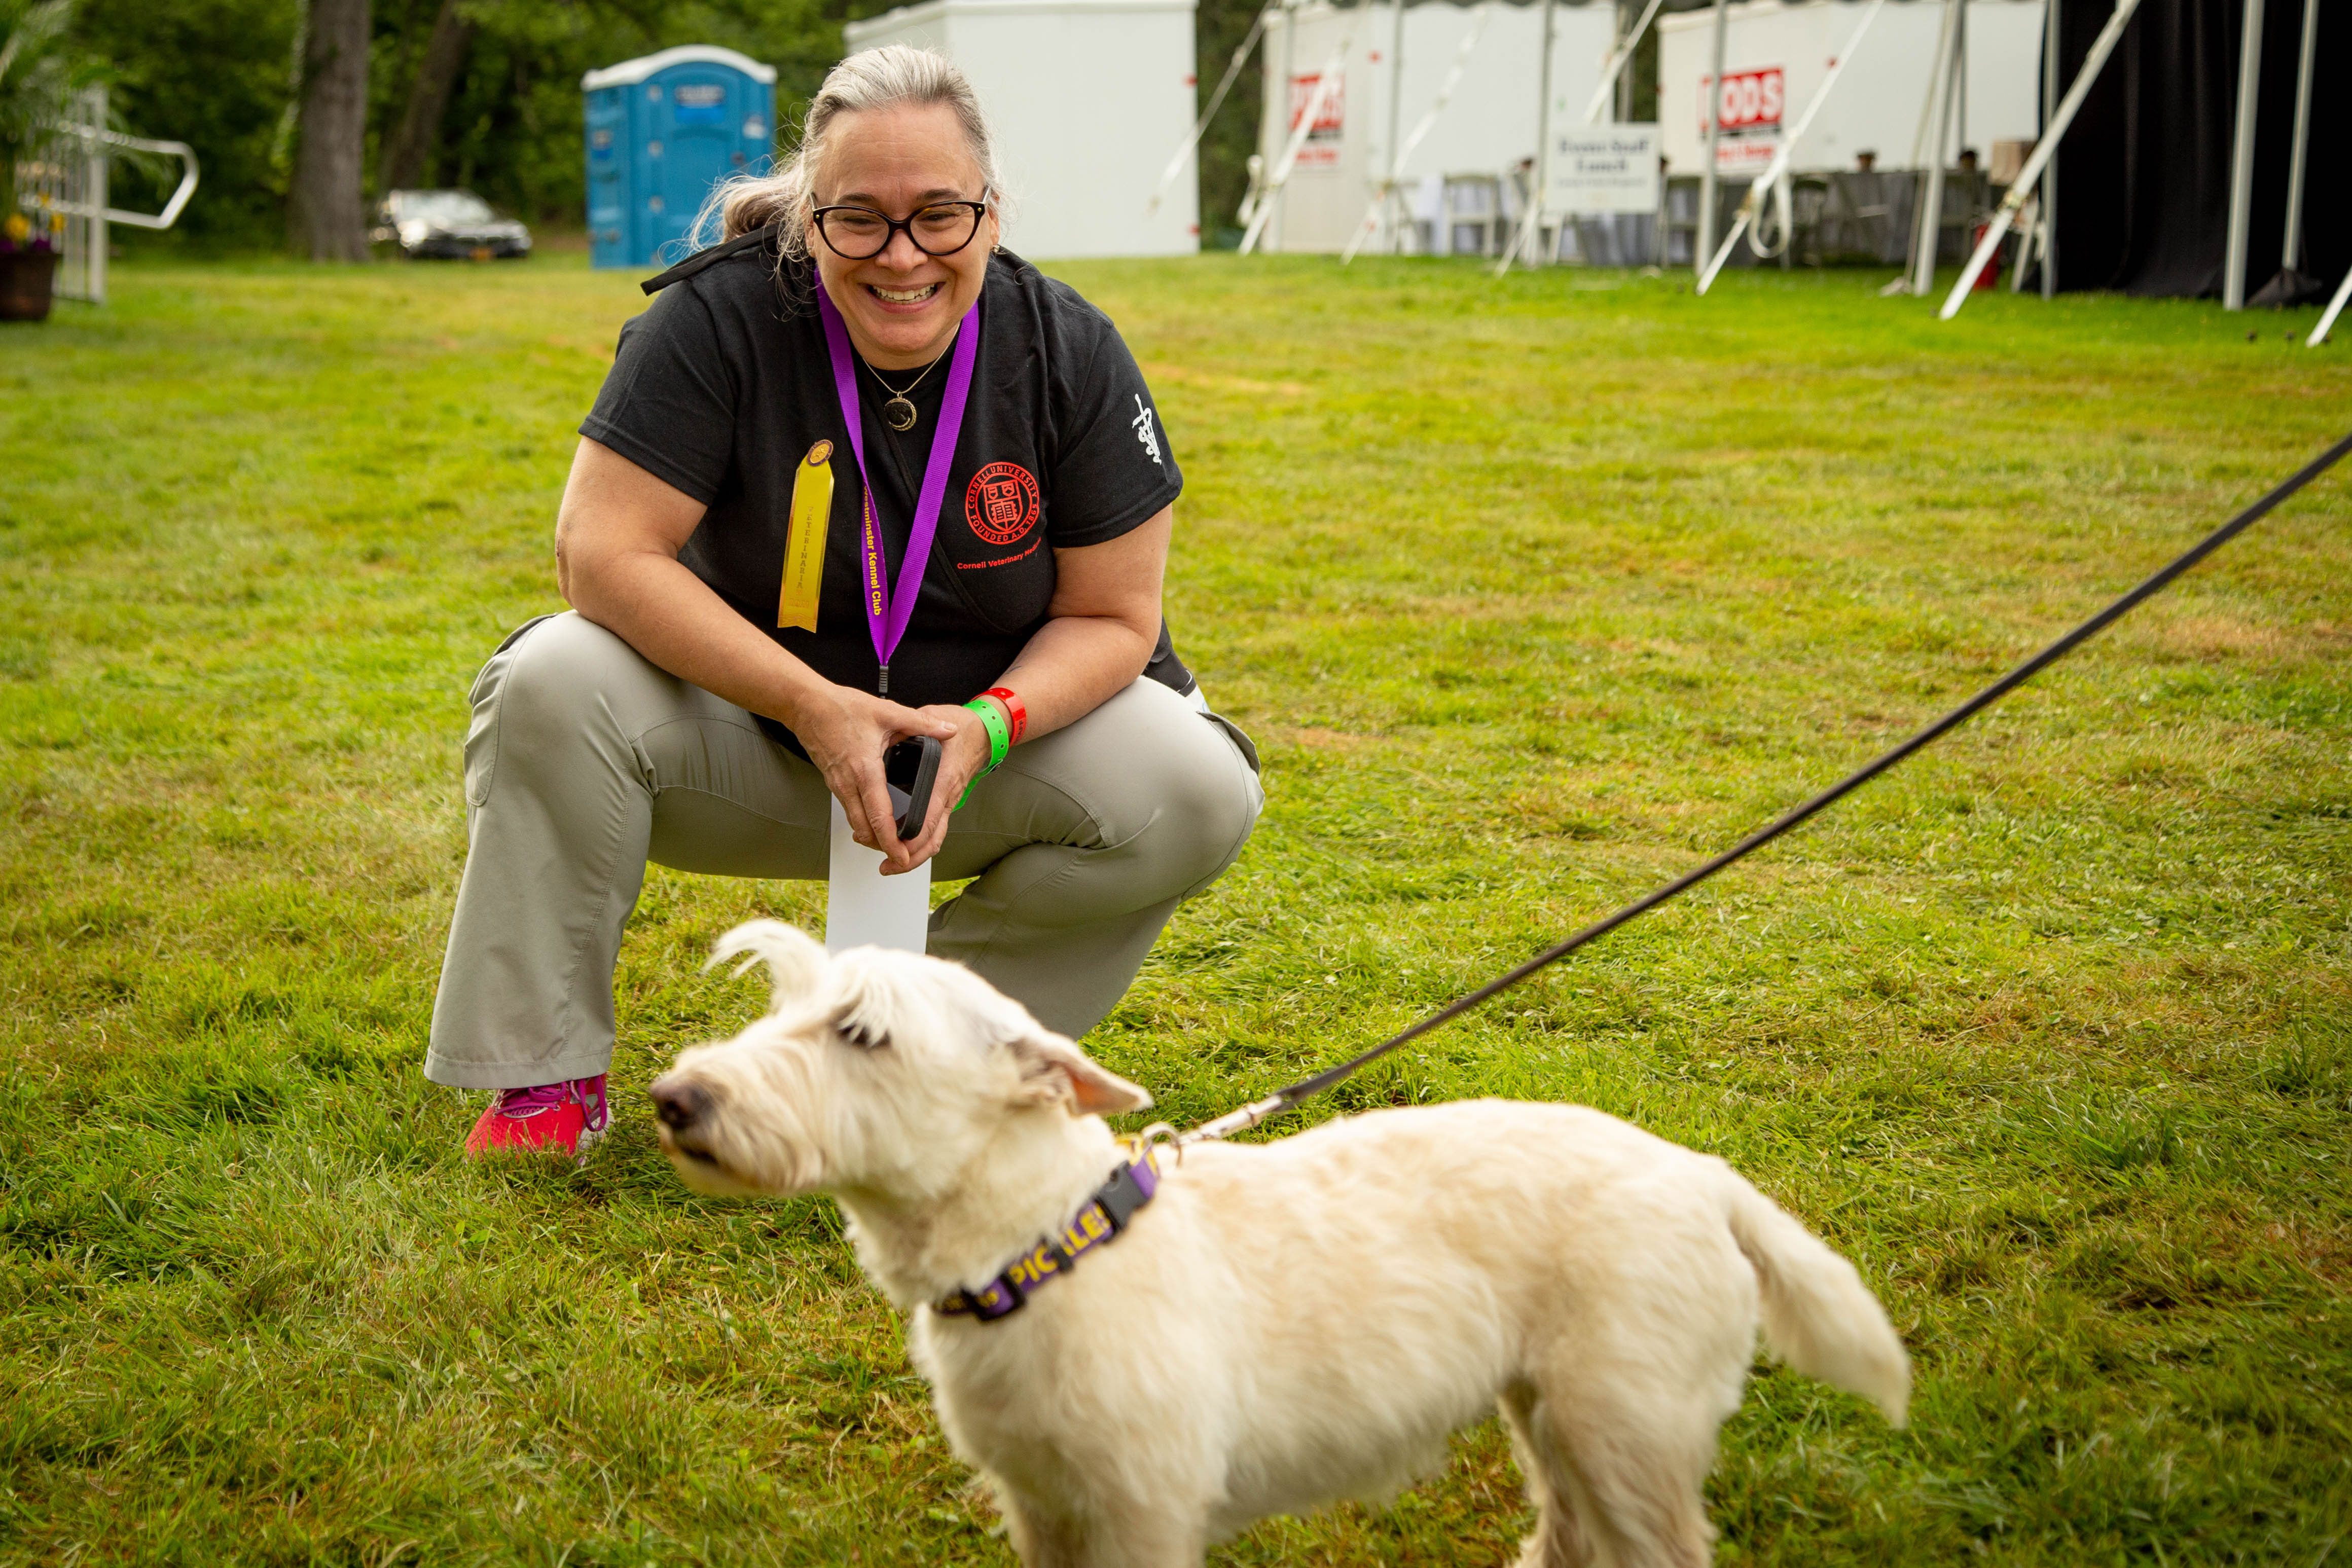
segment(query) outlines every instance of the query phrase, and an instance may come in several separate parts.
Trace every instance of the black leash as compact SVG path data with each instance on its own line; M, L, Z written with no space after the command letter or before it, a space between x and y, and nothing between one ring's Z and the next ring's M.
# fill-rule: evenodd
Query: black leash
M1179 1144L1220 1138L1248 1130L1330 1088L1374 1061L1443 1025L1605 935L1676 897L1785 833L1971 718L2124 616L2322 475L2352 450L2352 435L2346 436L2284 482L2130 591L1958 707L1847 777L1790 810L1701 865L1579 932L1356 1057L1176 1137Z

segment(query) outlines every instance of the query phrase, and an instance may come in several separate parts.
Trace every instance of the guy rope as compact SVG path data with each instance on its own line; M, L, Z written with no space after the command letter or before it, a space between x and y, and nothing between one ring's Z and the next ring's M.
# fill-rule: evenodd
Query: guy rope
M2283 483L2126 593L1959 706L1889 750L1686 873L1606 916L1355 1057L1181 1134L1162 1124L1145 1131L1143 1141L1164 1135L1178 1145L1227 1137L1254 1128L1340 1082L1365 1066L1522 982L1591 942L1694 888L1957 728L2128 613L2315 480L2352 451L2352 434L2347 434Z

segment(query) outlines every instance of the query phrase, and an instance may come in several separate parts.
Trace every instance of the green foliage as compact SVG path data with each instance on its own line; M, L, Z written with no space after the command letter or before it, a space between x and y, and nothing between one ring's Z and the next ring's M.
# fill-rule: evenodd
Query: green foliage
M108 311L66 307L0 362L0 1563L1007 1563L826 1204L699 1201L661 1163L640 1089L677 1048L751 1017L761 986L699 972L709 939L754 913L815 923L821 889L653 873L622 955L617 1131L583 1169L467 1166L457 1149L477 1105L416 1076L465 833L457 768L470 676L503 631L555 603L548 534L577 423L640 297L632 280L551 256L494 267L126 265ZM2352 368L2204 304L1983 296L1954 327L1855 275L1728 274L1703 301L1679 279L1552 270L1492 281L1468 263L1213 258L1058 268L1118 322L1145 365L1186 474L1168 598L1182 651L1266 755L1270 810L1234 872L1176 916L1131 995L1087 1043L1186 1124L1337 1060L1731 840L2003 669L2343 433ZM1727 876L1384 1062L1306 1116L1483 1093L1586 1102L1732 1161L1860 1265L1918 1358L1909 1431L1791 1372L1759 1367L1710 1486L1723 1564L2315 1564L2341 1555L2352 1478L2352 476L2339 471L2013 699ZM1507 1448L1491 1425L1463 1436L1452 1469L1396 1501L1264 1524L1217 1554L1220 1564L1503 1562L1524 1521Z
M283 206L291 166L295 46L302 14L300 0L84 0L76 32L83 45L110 66L112 111L135 135L187 141L201 160L201 188L173 230L158 235L117 229L121 243L133 246L278 245L284 232ZM118 162L116 204L157 211L178 176L175 164L166 175Z
M71 50L67 32L72 17L73 0L0 0L0 216L12 216L16 213L16 162L33 149L46 124L59 119L75 94L90 74ZM15 235L0 237L0 245L14 246Z
M73 13L73 0L0 0L0 150L19 154L45 123L63 110L76 85L73 58L65 45Z

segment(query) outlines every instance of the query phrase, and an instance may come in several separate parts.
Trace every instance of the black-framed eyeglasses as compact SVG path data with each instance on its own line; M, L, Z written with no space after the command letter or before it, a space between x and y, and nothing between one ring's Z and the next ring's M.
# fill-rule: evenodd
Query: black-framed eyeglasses
M904 220L893 220L875 209L856 204L838 204L815 208L813 214L817 229L829 247L844 259L863 260L881 255L896 233L903 230L919 251L935 257L952 255L965 248L976 235L989 204L985 198L976 201L958 201L927 204Z

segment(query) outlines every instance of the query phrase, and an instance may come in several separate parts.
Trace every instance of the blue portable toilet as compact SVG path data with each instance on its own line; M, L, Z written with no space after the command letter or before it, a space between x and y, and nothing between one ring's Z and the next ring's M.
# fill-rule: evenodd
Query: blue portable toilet
M712 184L732 173L765 172L773 149L775 70L725 47L689 44L587 73L584 77L587 204L593 267L645 268L675 261L684 253L683 241Z

